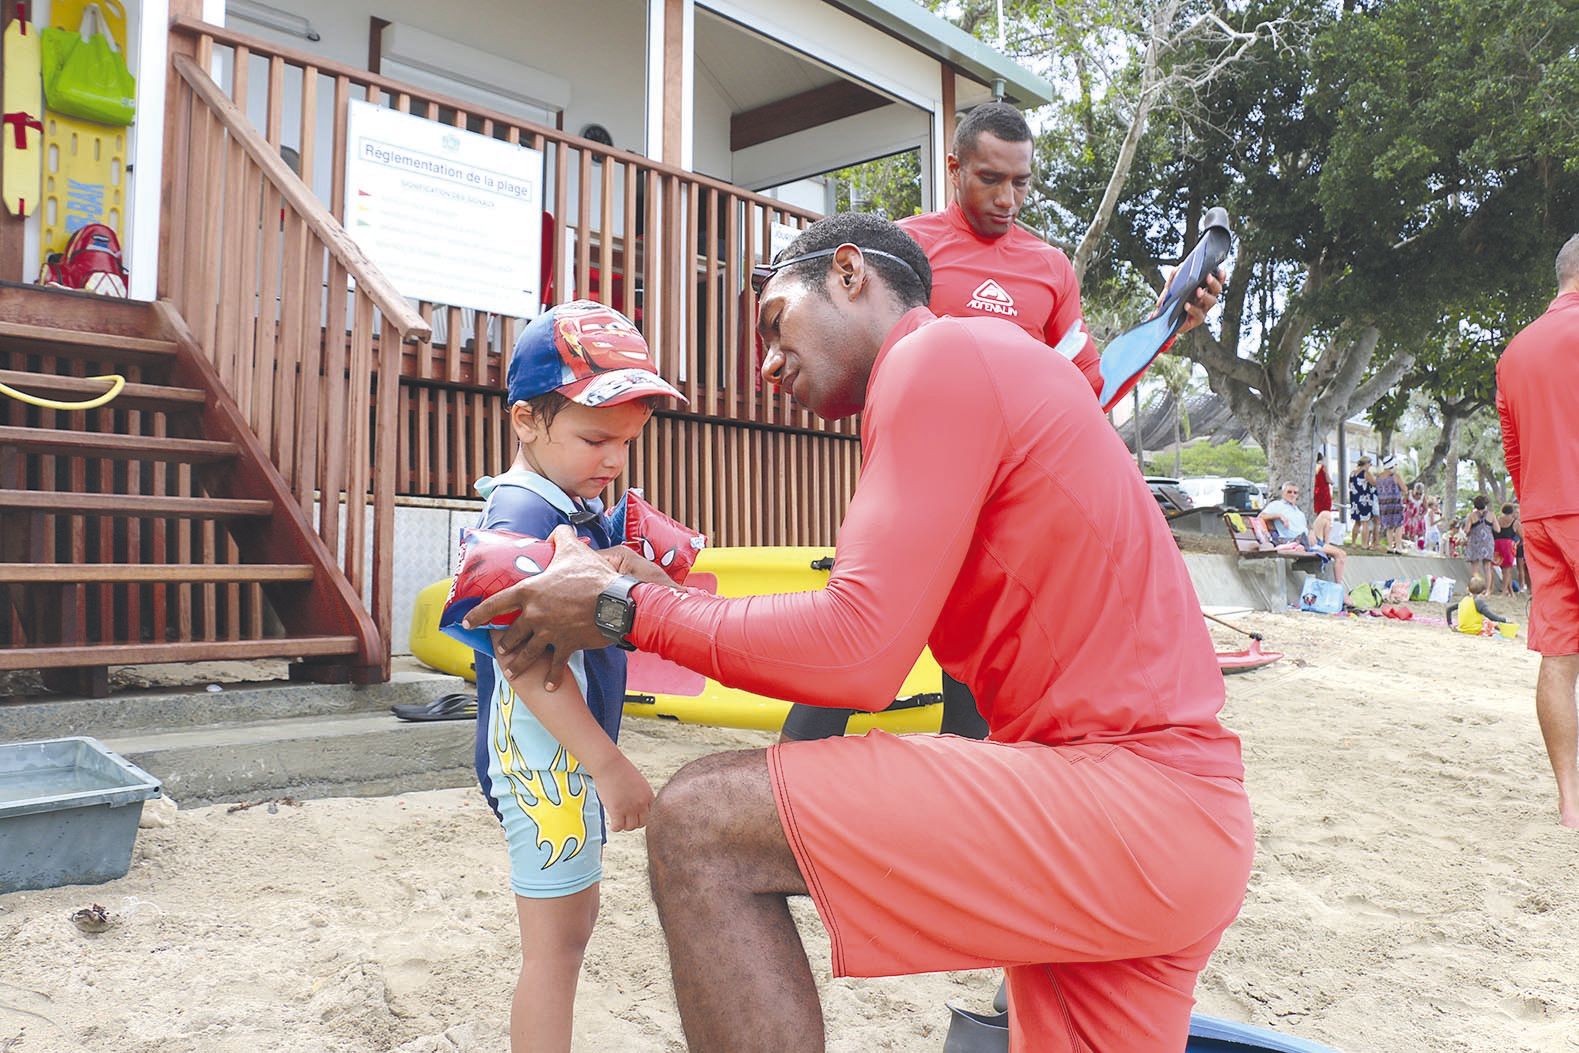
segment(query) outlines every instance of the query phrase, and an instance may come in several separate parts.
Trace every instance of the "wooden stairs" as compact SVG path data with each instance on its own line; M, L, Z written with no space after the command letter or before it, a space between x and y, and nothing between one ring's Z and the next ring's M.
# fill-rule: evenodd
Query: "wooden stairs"
M291 660L293 677L370 683L385 677L389 652L366 608L308 519L315 512L293 496L209 363L180 325L171 325L169 307L0 282L0 383L45 399L79 403L105 391L105 383L87 378L118 373L128 380L120 396L100 409L67 411L33 406L0 393L0 670L41 670L48 688L73 693L103 695L109 666L276 657Z

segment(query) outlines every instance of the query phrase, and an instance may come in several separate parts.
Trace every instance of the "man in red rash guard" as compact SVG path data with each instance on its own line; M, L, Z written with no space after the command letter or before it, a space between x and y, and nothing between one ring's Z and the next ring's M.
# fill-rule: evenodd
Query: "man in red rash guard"
M1579 366L1579 238L1577 234L1562 247L1555 261L1559 294L1543 315L1513 338L1497 365L1497 404L1501 420L1506 464L1518 495L1531 581L1531 611L1528 647L1542 655L1536 690L1537 715L1558 786L1560 821L1565 826L1579 829L1579 714L1576 710L1576 685L1579 681L1579 387L1572 381Z
M1026 200L1032 174L1033 146L1031 129L1018 109L999 101L974 107L957 126L947 164L955 200L945 210L899 220L896 224L918 242L932 267L931 311L940 317L1004 317L1075 363L1098 396L1102 389L1101 356L1082 316L1078 282L1067 256L1014 223ZM942 684L941 733L985 737L988 729L970 692L945 673ZM795 706L784 721L783 736L788 739L810 739L842 734L853 711ZM1201 293L1182 332L1199 325L1217 294Z
M1004 319L937 319L928 308L929 265L898 227L868 215L839 215L808 227L764 278L758 324L767 352L763 373L825 419L862 412L863 468L839 537L839 557L825 590L730 599L658 584L659 571L621 554L615 567L559 531L550 568L478 605L474 623L522 610L496 650L509 675L563 676L558 655L617 638L744 690L824 706L886 707L925 643L983 702L992 739L874 733L702 757L674 776L655 802L646 844L687 1044L694 1051L797 1053L825 1049L820 1001L786 898L810 894L830 937L834 973L858 977L1006 966L1014 1051L1176 1053L1185 1045L1195 979L1242 904L1254 835L1237 738L1218 723L1224 687L1186 568L1155 503L1077 368Z
M957 127L947 164L955 199L945 210L898 220L898 225L915 239L927 255L934 274L929 306L935 315L957 317L997 316L1009 320L1077 365L1097 394L1101 392L1100 354L1082 316L1078 280L1066 254L1015 224L1026 199L1032 174L1033 141L1030 128L1016 108L996 101L972 109Z

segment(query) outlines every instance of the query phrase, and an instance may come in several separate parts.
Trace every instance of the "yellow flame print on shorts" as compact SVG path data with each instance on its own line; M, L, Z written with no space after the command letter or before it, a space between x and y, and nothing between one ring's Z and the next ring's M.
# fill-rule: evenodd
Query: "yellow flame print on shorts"
M583 806L588 789L588 779L577 760L559 746L547 772L529 767L509 732L513 710L519 699L511 688L505 687L500 696L494 727L493 744L503 774L519 807L536 824L537 846L549 849L549 855L542 869L579 854L588 840ZM575 850L567 851L573 840Z

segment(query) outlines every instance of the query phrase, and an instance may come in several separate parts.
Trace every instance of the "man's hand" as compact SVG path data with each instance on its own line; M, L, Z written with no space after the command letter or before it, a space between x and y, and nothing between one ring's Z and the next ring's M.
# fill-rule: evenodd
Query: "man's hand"
M597 551L598 555L604 559L618 574L632 576L643 582L664 585L673 585L674 581L665 571L656 564L624 545L617 545L611 548Z
M570 657L575 651L606 646L609 642L593 621L598 594L619 575L609 562L580 542L572 527L561 525L549 536L555 547L554 558L542 573L508 587L483 600L463 620L468 629L484 625L510 610L520 609L521 615L511 626L493 633L496 657L507 678L520 675L538 659L548 654L544 688L555 691L563 677Z
M1187 318L1178 331L1180 335L1197 327L1204 322L1206 314L1216 305L1222 294L1224 278L1220 269L1207 277L1205 287L1197 290L1193 298L1185 304ZM1169 275L1169 281L1158 301L1159 308L1168 293L1168 289L1177 270Z

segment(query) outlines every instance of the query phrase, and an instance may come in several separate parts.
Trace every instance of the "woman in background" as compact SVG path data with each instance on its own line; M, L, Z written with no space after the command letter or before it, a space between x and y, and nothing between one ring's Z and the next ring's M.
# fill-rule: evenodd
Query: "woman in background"
M1391 552L1400 552L1405 516L1405 497L1402 482L1397 472L1395 455L1389 455L1381 460L1381 470L1376 480L1377 508L1380 529L1385 533L1387 550Z
M1377 493L1375 477L1370 469L1371 461L1368 456L1362 455L1348 477L1350 513L1356 545L1375 549L1377 538L1376 503Z

